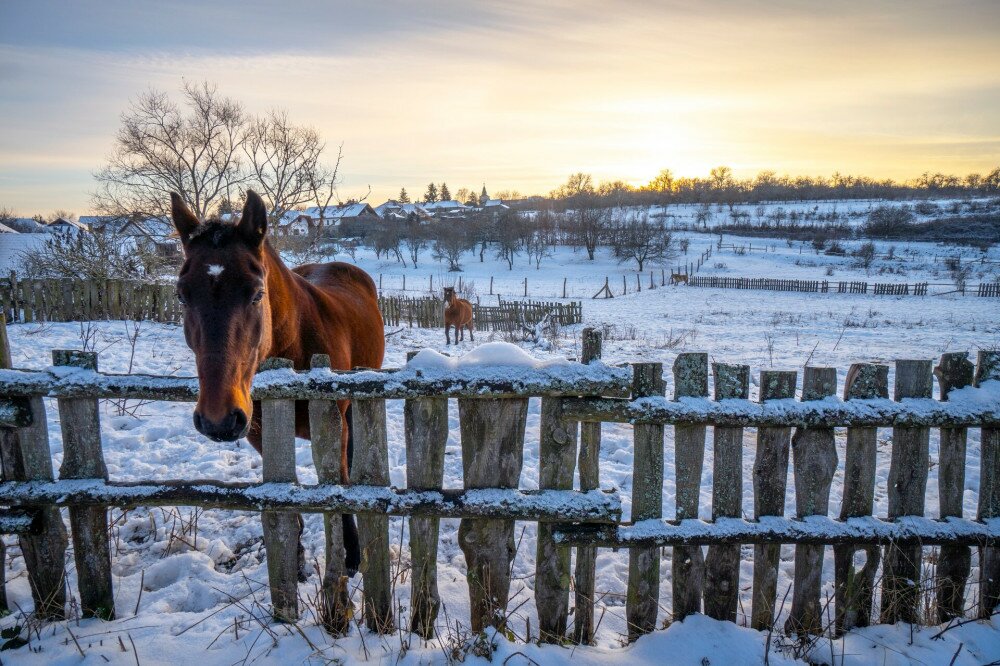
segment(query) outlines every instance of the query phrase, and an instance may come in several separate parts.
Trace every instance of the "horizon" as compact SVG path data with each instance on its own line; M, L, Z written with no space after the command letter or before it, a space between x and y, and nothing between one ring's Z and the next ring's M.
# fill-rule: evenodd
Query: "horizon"
M251 114L284 107L294 123L316 127L327 144L326 159L344 143L342 199L357 198L373 187L368 202L376 205L406 189L413 200L421 198L428 182L447 183L452 193L464 188L546 195L577 171L641 186L667 167L678 177L707 177L711 168L726 164L741 179L767 169L792 176L828 177L835 172L904 181L927 171L959 175L988 172L1000 164L1000 39L1000 4L914 2L823 4L784 2L761 6L727 2L705 6L628 4L612 13L596 4L482 6L441 2L415 8L403 1L372 8L345 3L319 4L216 3L207 7L186 0L141 7L120 1L99 4L45 2L0 6L0 78L7 91L0 104L0 204L26 216L61 209L89 214L93 175L110 152L121 114L140 93L155 87L177 100L183 79L217 83L220 93L243 102Z

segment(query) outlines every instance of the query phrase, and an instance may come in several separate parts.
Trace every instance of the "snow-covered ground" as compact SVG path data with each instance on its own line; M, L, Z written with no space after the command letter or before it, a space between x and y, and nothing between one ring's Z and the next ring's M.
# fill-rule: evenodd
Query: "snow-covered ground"
M267 624L268 589L257 514L178 508L113 512L114 573L119 621L84 621L51 625L32 641L41 651L9 653L18 664L81 663L113 662L226 664L358 661L415 663L444 662L467 634L468 602L464 558L457 544L458 520L442 520L438 578L446 610L440 618L441 641L427 644L409 635L376 636L354 628L350 637L334 642L317 627L311 609L298 629ZM602 252L595 261L562 247L536 271L522 256L512 272L494 259L466 255L464 279L485 302L490 274L505 296L519 293L527 276L531 297L560 295L564 276L584 299L584 325L604 328L606 362L663 361L667 369L680 351L708 351L711 361L750 363L755 379L763 368L797 369L805 364L838 367L841 385L850 362L937 357L944 352L1000 347L1000 309L996 300L952 295L925 298L723 290L681 287L647 288L608 300L589 300L608 274L618 295L623 274L634 284L635 274ZM766 650L774 664L805 656L813 663L937 663L978 664L1000 659L1000 620L955 627L932 641L941 628L896 626L867 628L831 644L822 640L805 655L746 628L695 616L622 648L628 554L601 551L597 561L598 619L596 648L529 647L497 636L494 663L623 662L760 663ZM153 403L128 405L128 414L109 402L103 405L102 433L109 474L117 480L176 478L254 481L261 478L260 458L248 445L212 443L193 430L189 404ZM753 239L776 247L772 253L716 253L702 271L775 277L800 277L799 271L825 272L825 265L795 266L796 259L839 262L834 275L858 273L845 258L831 258L775 240ZM143 323L136 344L133 372L193 375L193 358L178 326ZM80 348L87 324L20 324L9 327L15 366L45 368L53 348ZM513 632L523 639L528 622L537 629L533 597L535 524L519 524L511 603ZM630 425L604 424L600 483L619 489L628 515L633 457ZM126 322L100 322L90 328L104 371L127 372L131 353ZM442 330L406 329L388 338L386 367L402 365L407 351L426 348L445 350ZM390 524L397 598L404 624L409 613L407 523L394 517ZM405 487L402 402L388 401L391 483ZM521 488L537 488L539 404L531 400ZM580 326L565 329L544 347L518 342L537 358L579 357ZM452 400L445 468L445 487L462 487L457 407ZM978 430L970 430L964 514L973 518L978 500L980 443ZM8 539L9 588L12 599L27 611L32 603L15 539ZM890 433L880 432L875 513L885 515ZM933 274L935 246L909 243L917 252L899 282ZM663 510L666 517L674 514L673 431L667 427ZM357 263L377 277L401 282L403 268L359 251ZM752 507L752 470L756 432L745 430L743 495L745 512ZM307 515L303 540L309 560L322 560L322 521ZM427 257L427 266L405 269L408 282L455 279ZM298 475L302 482L316 481L307 441L297 441ZM663 609L671 608L670 549L663 550L660 597ZM753 549L743 551L741 608L748 611ZM63 454L57 410L48 404L51 443L57 466ZM701 516L709 518L712 455L707 446ZM782 548L779 590L791 583L794 549ZM485 332L449 351L465 354L481 343L505 339L504 334ZM937 516L937 466L931 464L926 515ZM696 257L716 236L694 234L689 253ZM823 594L832 593L832 550L827 548ZM315 596L319 579L314 575L299 587L304 601ZM843 469L834 481L831 511L839 512ZM937 433L931 434L931 461L937 461ZM844 460L844 432L837 433L840 463ZM20 614L2 621L3 628L13 626ZM786 506L791 515L795 496L789 491ZM70 589L75 592L75 572L71 571Z

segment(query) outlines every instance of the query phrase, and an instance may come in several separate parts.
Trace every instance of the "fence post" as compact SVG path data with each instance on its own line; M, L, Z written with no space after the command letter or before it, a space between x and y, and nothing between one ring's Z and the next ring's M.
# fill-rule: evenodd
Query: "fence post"
M941 427L940 432L938 483L940 517L962 516L965 481L967 427ZM941 545L937 568L937 622L942 623L964 614L965 588L971 568L971 549L967 546ZM947 401L949 392L972 384L975 369L966 352L944 353L934 371L940 386L940 400Z
M407 488L420 490L440 490L443 485L444 456L448 435L448 399L440 397L405 399L404 406L404 425L406 445L406 460ZM437 554L440 519L435 517L409 517L409 524L412 567L411 630L428 640L434 636L434 627L440 605L437 581ZM407 352L408 362L417 352Z
M459 398L460 425L464 484L467 489L484 488L517 488L523 462L523 446L528 406L528 398L500 399ZM488 624L503 630L510 583L510 567L515 553L514 521L501 519L462 519L459 528L459 544L466 558L470 603L470 624L473 632L481 632Z
M637 423L633 425L634 447L633 478L631 520L635 522L662 517L662 503L664 444L664 428L663 424ZM659 547L643 547L629 549L629 572L626 601L626 613L629 642L655 629L659 603ZM641 363L633 365L632 398L664 395L662 363Z
M392 606L389 552L389 519L387 515L366 514L358 516L358 530L362 559L361 568L364 583L363 610L366 624L369 630L381 633L391 632L394 626ZM389 474L385 400L380 398L352 400L353 435L355 443L352 477L351 482L358 485L379 486L389 486Z
M577 549L576 559L575 584L574 641L581 644L589 644L593 642L596 547L583 546ZM601 435L601 422L580 422L579 469L580 491L599 489L599 466ZM592 328L584 328L582 334L582 350L581 361L586 364L600 359L602 354L602 331Z
M24 534L19 536L19 543L24 559L36 614L45 619L62 619L65 615L66 588L65 577L65 553L67 546L67 535L59 509L55 507L39 508L40 524L38 534ZM53 472L44 403L41 396L31 396L27 400L33 423L23 428L0 428L0 453L3 479L13 481L53 481ZM11 368L11 358L4 315L0 312L0 368ZM3 590L4 606L6 610L6 586L0 580L0 586ZM4 565L0 562L0 575Z
M870 545L861 547L866 553L866 559L861 571L854 568L854 554L860 548L852 544L834 546L835 576L835 633L839 635L850 628L868 626L871 621L875 580L880 558L880 548ZM877 429L873 427L847 427L843 498L839 520L871 515L873 510L876 470ZM873 364L853 364L847 373L844 389L844 400L882 398L888 398L888 366Z
M977 519L983 521L1000 517L1000 427L981 427L981 458L979 502L977 514ZM980 603L978 616L981 620L991 618L995 607L1000 603L1000 547L980 547ZM975 379L976 387L988 380L1000 380L1000 351L979 350Z
M892 432L892 455L888 480L888 519L909 515L922 516L924 512L929 456L929 427L903 427L895 426ZM885 547L882 589L881 623L893 624L900 620L914 624L919 623L919 584L921 569L921 545L905 546L890 545ZM930 398L932 394L932 362L928 360L897 360L893 398L898 401L907 398Z
M107 620L114 619L115 615L112 581L107 512L106 507L70 507L69 511L82 613L84 617L96 617ZM58 403L64 451L64 455L60 471L60 479L108 479L101 443L98 401L92 398L59 398ZM52 350L53 366L69 366L96 371L98 367L97 353L68 350Z
M322 579L320 594L320 621L329 633L335 636L343 635L348 631L352 606L348 594L348 580L345 568L345 553L343 518L339 513L323 512L325 542L325 568ZM342 442L344 423L338 402L331 400L310 400L308 405L312 456L319 484L341 484L344 472L341 468ZM331 368L330 356L324 354L312 355L310 364L312 369Z
M674 425L676 501L676 520L696 519L698 515L701 480L704 462L706 424ZM675 621L682 620L688 615L701 611L704 571L704 556L701 546L677 546L673 548L672 561L673 617ZM686 397L708 397L708 353L682 353L677 356L673 365L674 385L674 400Z
M834 429L830 427L797 428L792 439L792 448L797 519L815 515L827 516L829 508L829 495L838 461ZM820 600L822 567L825 547L821 545L796 545L793 596L790 614L785 626L786 632L820 634L823 626ZM820 368L806 366L803 375L802 401L822 400L835 394L837 386L837 368Z
M715 427L713 429L713 487L712 514L713 520L723 517L739 518L742 511L742 449L743 427ZM715 619L735 622L739 599L739 578L740 544L727 544L708 546L705 562L705 573L704 606L705 614ZM715 400L734 398L746 400L749 396L749 366L713 363Z
M791 427L758 427L756 455L753 470L754 500L754 516L758 519L763 516L780 516L784 514L791 433ZM754 551L751 627L764 631L773 625L777 592L777 579L781 544L755 544ZM796 371L761 371L759 402L794 398L797 379Z
M264 511L261 516L272 605L272 615L276 622L296 622L299 618L297 594L299 543L301 528L301 516L288 512ZM265 400L261 403L262 476L265 483L296 483L295 446L295 404L293 400ZM266 360L260 367L261 371L293 368L290 359L272 358Z
M571 549L567 547L557 547L552 538L552 523L538 523L536 554L535 596L539 623L539 635L542 642L560 643L565 640L568 612ZM577 448L577 424L562 417L563 402L561 398L541 397L539 460L539 489L572 490Z

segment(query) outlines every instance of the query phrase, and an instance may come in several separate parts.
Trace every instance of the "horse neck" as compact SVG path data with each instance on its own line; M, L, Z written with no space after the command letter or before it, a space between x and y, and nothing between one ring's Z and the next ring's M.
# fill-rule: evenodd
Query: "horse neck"
M266 357L283 357L295 360L295 354L289 351L291 343L297 342L299 338L297 331L292 330L299 320L298 313L304 296L295 275L284 263L277 252L269 243L265 242L263 255L267 273L266 291L271 313L271 349L267 352Z

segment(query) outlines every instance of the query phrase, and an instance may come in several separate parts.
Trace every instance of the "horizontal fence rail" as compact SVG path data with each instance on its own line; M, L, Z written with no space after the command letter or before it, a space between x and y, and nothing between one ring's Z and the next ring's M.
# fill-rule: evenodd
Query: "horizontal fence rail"
M517 520L538 522L534 580L539 639L549 642L593 643L596 626L595 560L598 547L629 550L624 612L630 641L661 626L661 547L675 547L670 568L674 620L696 612L736 622L742 590L751 591L747 618L753 628L770 630L776 620L781 544L795 545L793 597L785 628L791 634L823 633L822 575L825 548L833 547L835 632L875 622L921 622L919 589L932 577L937 597L933 608L940 623L972 612L986 619L1000 603L1000 351L980 351L975 365L964 352L944 354L935 368L930 360L897 360L891 400L888 365L854 364L847 374L842 398L836 398L837 370L830 368L760 372L758 400L750 401L750 367L708 362L708 354L682 353L673 363L674 395L668 398L660 362L613 367L600 363L601 332L584 329L582 363L554 363L535 367L463 365L440 367L416 358L397 370L331 371L327 357L316 356L308 370L271 358L257 376L252 391L262 410L263 482L175 481L110 481L102 459L99 398L193 401L199 389L195 378L126 376L101 373L94 353L56 351L47 371L0 370L0 446L21 462L0 485L0 531L19 535L36 604L46 618L65 618L65 559L69 543L60 508L67 506L83 616L115 618L115 594L107 536L109 507L175 505L261 512L273 618L291 623L302 618L298 590L298 512L323 513L326 561L320 584L320 621L333 636L345 633L354 610L346 585L344 513L356 514L363 566L362 619L370 631L387 632L406 616L411 630L430 638L438 631L437 545L441 518L459 518L458 542L466 561L472 631L506 626ZM600 487L601 422L632 423L633 455L631 522L623 522L620 492ZM408 617L393 604L388 516L408 516L412 595ZM386 399L402 399L406 455L406 489L390 486ZM317 485L296 482L295 402L307 402ZM457 399L464 487L443 488L450 399ZM521 489L529 397L539 398L538 489ZM965 515L968 430L980 430L979 493L975 516ZM351 399L355 449L350 484L340 472L343 417L338 400ZM56 399L64 456L57 480L53 470L44 397ZM701 520L705 453L712 435L711 520ZM878 428L891 428L891 465L886 479L877 469ZM743 506L744 445L753 440L753 508ZM677 484L676 514L663 516L663 480L672 473ZM931 463L938 464L939 508L924 506ZM844 481L840 511L830 506L831 484L839 468ZM674 427L674 466L665 465L665 433ZM877 484L887 499L887 515L874 515ZM940 545L935 568L923 567L929 545ZM941 442L931 461L930 429L939 429ZM788 492L795 492L795 515L784 515ZM978 580L970 567L972 547L979 549ZM846 447L836 446L837 428L846 428ZM974 602L965 598L969 583L979 584ZM858 550L866 553L864 567L854 563ZM743 564L753 554L752 580ZM941 399L931 399L935 376Z

